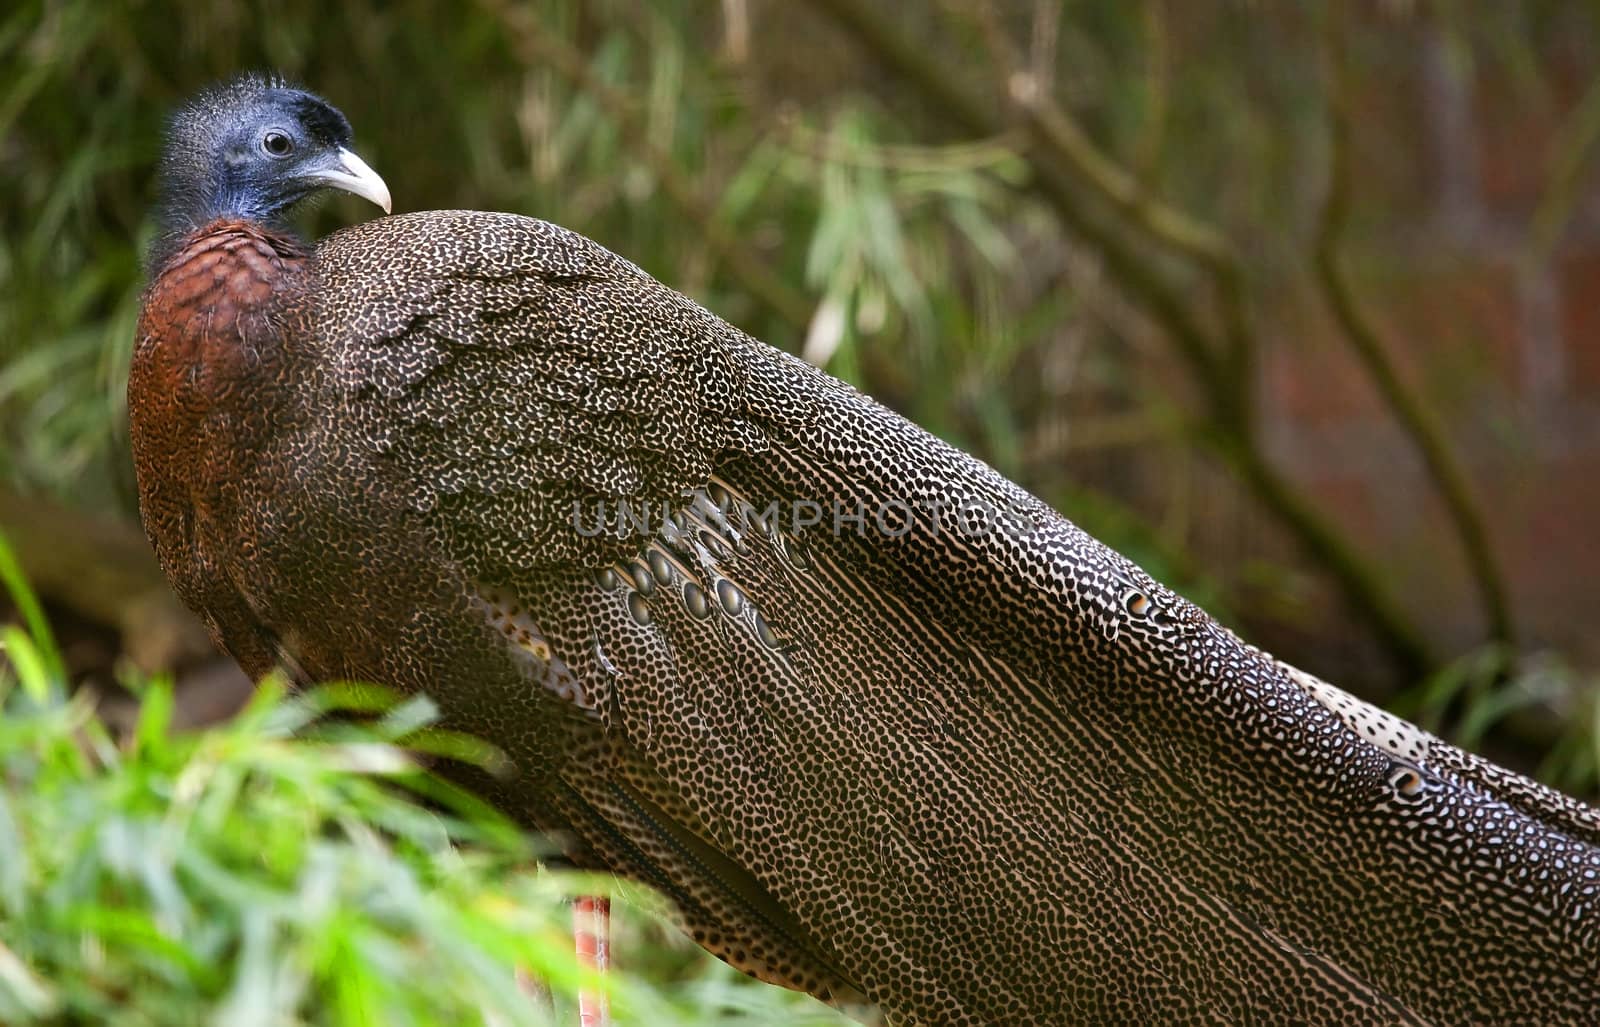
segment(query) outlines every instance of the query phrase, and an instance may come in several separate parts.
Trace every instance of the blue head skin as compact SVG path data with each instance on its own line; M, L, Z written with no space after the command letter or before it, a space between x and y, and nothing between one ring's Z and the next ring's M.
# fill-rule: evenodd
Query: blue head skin
M237 218L285 231L290 210L322 189L336 188L364 197L390 212L390 194L383 180L349 148L351 128L343 114L316 95L261 76L244 76L208 89L177 111L171 119L159 171L161 187L160 234L148 261L152 272L159 268L186 234L218 218Z

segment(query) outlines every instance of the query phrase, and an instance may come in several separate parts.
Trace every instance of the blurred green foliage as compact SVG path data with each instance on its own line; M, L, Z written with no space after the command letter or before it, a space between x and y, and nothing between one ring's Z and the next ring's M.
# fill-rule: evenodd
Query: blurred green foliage
M531 841L502 817L421 768L407 750L474 747L435 728L426 698L404 702L369 688L326 686L288 699L280 683L267 682L232 723L195 734L171 730L172 694L166 681L129 681L142 697L140 718L128 737L116 740L97 719L87 694L69 696L47 626L0 541L0 581L14 589L27 626L0 627L0 1002L0 1022L12 1025L341 1025L571 1024L578 989L598 984L574 957L569 900L574 896L615 890L612 881L538 869ZM846 1020L805 995L758 985L663 930L650 897L626 888L616 910L622 966L605 984L618 1022L661 1024L843 1024ZM523 981L539 981L549 996L542 1002Z

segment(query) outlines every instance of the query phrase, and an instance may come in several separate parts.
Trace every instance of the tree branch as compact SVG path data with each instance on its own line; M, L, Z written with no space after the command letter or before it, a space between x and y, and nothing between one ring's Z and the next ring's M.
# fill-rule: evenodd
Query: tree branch
M1422 402L1405 387L1395 366L1388 343L1360 305L1344 273L1338 252L1349 220L1351 184L1350 149L1351 122L1349 69L1338 12L1330 7L1324 27L1324 54L1328 81L1329 183L1314 249L1315 279L1345 338L1356 353L1387 407L1416 447L1454 525L1477 589L1489 636L1510 654L1515 653L1515 632L1503 578L1488 541L1488 532L1464 471L1452 453L1441 426Z
M1332 577L1355 616L1365 622L1402 675L1416 681L1438 664L1418 628L1387 590L1381 578L1332 523L1266 460L1254 438L1251 387L1255 334L1244 312L1244 282L1235 258L1222 274L1201 255L1212 237L1172 232L1173 224L1191 228L1191 222L1151 217L1158 208L1144 200L1143 186L1125 184L1094 163L1070 135L1050 131L1062 123L1036 96L1029 119L1031 147L1022 155L1032 169L1031 187L1049 202L1066 229L1099 254L1113 280L1163 329L1163 336L1190 367L1209 402L1213 414L1199 438L1234 470L1258 500ZM986 97L964 86L947 66L934 60L929 49L915 44L870 0L811 0L811 4L856 38L864 48L975 137L996 136L1005 126ZM1191 314L1188 302L1154 265L1134 252L1117 233L1089 215L1080 198L1085 193L1095 196L1170 249L1200 248L1188 255L1211 270L1219 284L1224 327L1214 335Z

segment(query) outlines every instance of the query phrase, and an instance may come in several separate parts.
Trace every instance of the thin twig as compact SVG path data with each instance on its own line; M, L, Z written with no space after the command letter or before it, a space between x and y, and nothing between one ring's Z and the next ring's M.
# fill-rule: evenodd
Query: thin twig
M1600 147L1600 75L1596 75L1558 133L1554 147L1555 157L1531 219L1529 238L1533 261L1543 262L1554 252L1583 193L1582 185Z
M1169 118L1171 66L1170 44L1166 26L1167 13L1163 0L1146 0L1141 6L1140 22L1144 36L1143 48L1146 55L1146 107L1139 135L1134 143L1130 160L1133 175L1146 182L1154 172L1165 142Z
M1343 271L1338 252L1349 220L1351 181L1350 142L1350 77L1338 13L1331 8L1324 24L1324 53L1328 79L1329 182L1314 249L1315 278L1347 341L1355 351L1387 407L1417 448L1453 523L1475 583L1489 635L1509 653L1515 652L1515 633L1504 580L1489 543L1487 529L1465 473L1447 443L1442 427L1420 400L1402 382L1386 340L1361 307Z
M1050 93L1054 90L1062 4L1057 0L1035 0L1031 34L1029 63L1030 73L1042 92Z
M784 146L796 154L814 161L899 172L948 174L990 170L1015 159L1020 133L1002 133L992 138L932 145L874 142L870 148L842 144L836 134L820 132L797 119L781 122L778 129Z

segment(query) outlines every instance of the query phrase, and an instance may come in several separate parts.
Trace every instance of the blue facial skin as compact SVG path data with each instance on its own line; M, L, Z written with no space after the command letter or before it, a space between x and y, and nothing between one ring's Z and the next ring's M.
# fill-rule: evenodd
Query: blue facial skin
M315 94L248 76L207 90L173 115L160 167L162 188L161 237L151 255L151 267L158 267L183 235L220 217L247 220L275 230L286 230L289 213L300 203L330 187L352 192L389 209L389 194L381 179L350 150L351 128L344 115Z
M211 215L275 223L297 204L328 184L320 176L340 170L340 152L348 147L351 132L342 115L309 95L275 90L244 121L230 125L217 148L213 170L214 186ZM326 116L309 119L306 114Z

